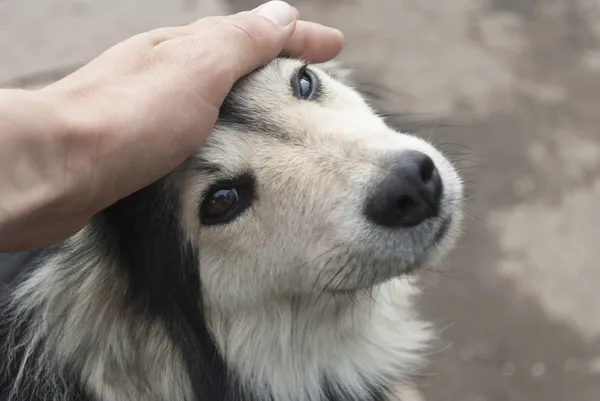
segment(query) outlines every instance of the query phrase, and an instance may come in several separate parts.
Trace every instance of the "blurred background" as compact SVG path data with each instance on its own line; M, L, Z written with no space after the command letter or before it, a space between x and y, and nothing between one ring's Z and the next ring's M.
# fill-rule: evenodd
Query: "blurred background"
M422 278L425 289L421 304L423 313L440 327L441 336L428 368L415 382L426 401L600 401L600 121L600 0L292 0L305 18L338 27L346 33L347 45L340 58L356 68L385 111L399 114L394 121L433 140L459 162L467 179L470 195L466 232L459 247L438 271L425 271ZM209 14L225 14L257 6L261 1L247 0L0 0L0 86L35 87L58 79L113 44L133 34L164 25L182 24Z

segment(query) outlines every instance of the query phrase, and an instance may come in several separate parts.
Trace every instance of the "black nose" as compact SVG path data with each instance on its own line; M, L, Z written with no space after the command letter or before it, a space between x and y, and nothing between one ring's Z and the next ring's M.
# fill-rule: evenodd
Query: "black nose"
M417 225L427 219L438 215L443 188L441 178L432 159L423 153L415 151L409 151L403 153L392 167L387 176L375 187L374 191L367 199L364 212L367 218L374 223L386 227L408 227Z

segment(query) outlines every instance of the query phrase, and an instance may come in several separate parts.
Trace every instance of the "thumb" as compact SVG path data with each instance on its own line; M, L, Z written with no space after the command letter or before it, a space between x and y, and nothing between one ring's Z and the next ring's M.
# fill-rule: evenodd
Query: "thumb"
M295 8L283 1L270 1L253 10L232 15L221 19L215 27L213 33L223 45L218 54L223 66L227 66L228 71L234 81L264 65L279 55L294 32L299 14Z

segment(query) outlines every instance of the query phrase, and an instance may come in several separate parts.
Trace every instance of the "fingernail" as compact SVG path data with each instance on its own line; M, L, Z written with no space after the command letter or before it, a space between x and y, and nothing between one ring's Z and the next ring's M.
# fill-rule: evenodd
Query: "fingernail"
M283 1L270 1L264 4L257 8L257 13L270 20L277 25L281 27L287 26L296 20L296 10L290 5Z

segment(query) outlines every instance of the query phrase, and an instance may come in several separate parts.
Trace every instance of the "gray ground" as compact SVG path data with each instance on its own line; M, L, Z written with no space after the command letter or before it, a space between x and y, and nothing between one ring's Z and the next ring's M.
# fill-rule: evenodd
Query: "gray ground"
M387 109L416 116L426 116L429 123L418 127L462 161L472 197L469 207L468 229L460 247L439 272L425 272L424 313L443 329L439 352L432 356L432 364L417 383L428 401L600 401L600 290L600 281L600 134L600 0L295 0L305 17L342 28L347 36L347 47L341 58L360 67L384 92ZM206 14L226 13L255 5L255 0L0 0L0 81L21 86L34 86L58 77L111 44L134 33L157 26L181 23Z

